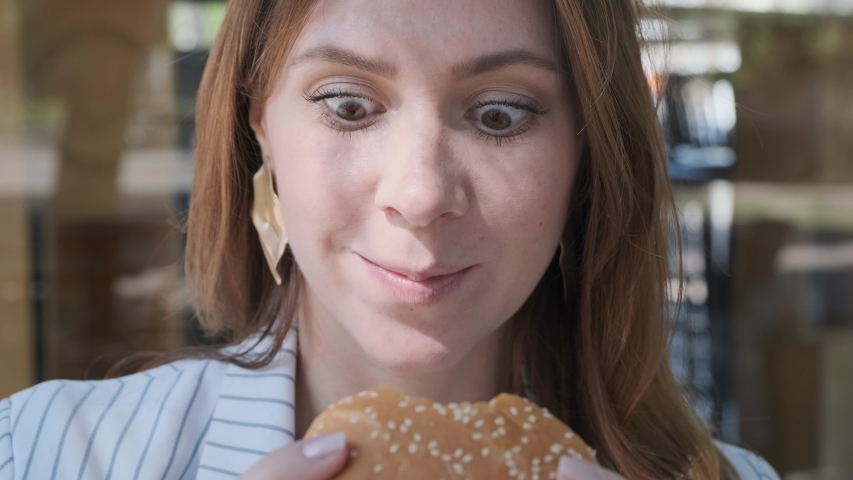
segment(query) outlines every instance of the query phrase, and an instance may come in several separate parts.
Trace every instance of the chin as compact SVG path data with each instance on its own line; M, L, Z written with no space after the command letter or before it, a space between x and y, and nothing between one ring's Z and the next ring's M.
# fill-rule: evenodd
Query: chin
M358 342L369 356L389 370L404 374L426 374L452 368L465 356L464 337L445 330L441 336L431 335L396 320L381 319L377 321L363 323L359 332L354 332Z

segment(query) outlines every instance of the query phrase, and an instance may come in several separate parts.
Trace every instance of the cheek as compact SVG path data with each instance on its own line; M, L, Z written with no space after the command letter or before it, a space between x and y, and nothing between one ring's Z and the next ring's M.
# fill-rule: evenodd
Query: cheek
M527 253L532 249L548 250L557 242L562 229L567 209L575 162L574 156L559 148L549 149L539 148L537 152L519 156L506 163L505 169L491 172L491 178L483 179L485 193L482 200L484 215L488 224L495 226L495 231L503 237L503 242L510 244L513 252Z
M353 168L353 161L349 152L340 142L328 142L328 132L319 131L321 126L281 122L275 129L278 134L272 137L270 143L285 226L295 251L308 249L329 252L345 238L354 234L356 226L364 215L368 199L358 169Z

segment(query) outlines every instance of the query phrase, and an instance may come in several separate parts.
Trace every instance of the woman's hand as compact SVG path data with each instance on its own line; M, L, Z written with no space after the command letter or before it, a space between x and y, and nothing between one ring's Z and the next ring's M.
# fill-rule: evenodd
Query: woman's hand
M348 452L344 433L339 432L307 440L299 441L268 454L250 468L237 480L329 480L343 468L346 463ZM622 476L588 462L565 456L560 459L557 480L626 480Z
M242 475L237 480L329 480L340 471L346 463L348 451L344 432L340 432L305 440L301 440L272 452L261 459Z
M626 480L622 476L612 471L603 468L586 461L576 459L566 456L560 458L557 480Z

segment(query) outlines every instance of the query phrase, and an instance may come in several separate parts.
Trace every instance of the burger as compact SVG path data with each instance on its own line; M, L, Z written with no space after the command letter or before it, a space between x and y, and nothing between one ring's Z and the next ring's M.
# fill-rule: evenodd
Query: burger
M379 388L343 398L328 408L313 421L304 438L309 438L335 432L345 431L351 455L346 466L336 478L342 480L354 479L477 480L481 479L532 480L555 479L559 457L566 455L597 464L594 451L570 428L546 410L520 396L502 393L488 402L439 404L427 398L407 396L392 388Z

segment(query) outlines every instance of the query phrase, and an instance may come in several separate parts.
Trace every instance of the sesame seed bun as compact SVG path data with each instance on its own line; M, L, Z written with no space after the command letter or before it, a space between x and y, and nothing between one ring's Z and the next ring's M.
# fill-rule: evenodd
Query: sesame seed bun
M471 479L543 480L556 478L559 456L568 455L597 464L595 453L567 426L547 411L519 396L503 393L488 402L467 403L442 405L425 398L411 398L389 387L366 391L345 398L331 406L314 420L304 438L344 431L351 450L348 465L336 479L390 478L462 480Z

